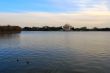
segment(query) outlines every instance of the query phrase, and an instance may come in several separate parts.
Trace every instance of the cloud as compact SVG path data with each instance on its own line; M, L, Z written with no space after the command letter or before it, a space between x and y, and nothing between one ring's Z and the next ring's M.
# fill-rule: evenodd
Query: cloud
M96 0L98 1L94 0L63 0L63 3L62 0L49 0L55 5L53 6L57 6L62 9L63 9L67 10L63 12L54 13L56 12L29 12L13 13L0 13L0 24L5 25L9 24L13 25L26 26L42 26L46 25L53 26L60 26L66 24L64 23L68 23L72 25L72 26L79 27L85 26L90 27L110 27L110 13L109 9L108 0ZM76 11L75 7L79 7L78 8ZM65 8L69 8L69 10L67 9Z
M29 13L0 13L0 23L4 25L10 24L12 25L27 26L41 26L45 25L54 26L60 26L66 24L64 23L68 23L72 25L72 26L79 27L83 26L92 27L96 27L94 26L101 27L110 27L109 21L110 19L110 13L104 15L100 14L96 15L98 14L91 13L93 14L89 13L88 14L84 12L78 13L53 13L37 12L31 12Z
M76 12L83 11L87 11L93 8L95 9L95 8L100 9L104 9L102 6L106 7L106 9L110 10L109 4L110 2L109 0L62 0L64 1L60 0L50 0L52 4L56 6L57 7L58 7L62 10L67 10L67 12ZM98 7L99 8L97 8L97 7Z

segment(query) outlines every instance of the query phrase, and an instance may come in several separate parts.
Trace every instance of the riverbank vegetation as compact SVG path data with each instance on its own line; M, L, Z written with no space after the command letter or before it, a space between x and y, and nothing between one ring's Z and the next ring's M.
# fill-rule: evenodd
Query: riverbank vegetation
M20 33L22 30L22 28L18 26L13 26L7 25L9 26L0 26L0 33Z
M106 27L108 28L100 28L96 27L92 28L83 27L77 28L71 26L67 24L66 25L57 27L51 27L47 26L39 27L25 27L21 29L24 31L110 31L110 28Z
M0 33L20 33L22 31L110 31L110 28L106 27L108 28L96 28L98 27L90 28L84 27L76 28L71 26L67 24L66 25L57 27L44 26L42 27L25 27L21 28L20 26L9 26L11 25L5 26L0 26Z

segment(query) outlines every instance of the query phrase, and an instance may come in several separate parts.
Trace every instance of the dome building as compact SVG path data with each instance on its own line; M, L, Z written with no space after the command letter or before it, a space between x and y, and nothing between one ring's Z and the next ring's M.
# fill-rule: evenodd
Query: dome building
M71 26L69 24L65 24L63 27L63 30L66 31L70 31L71 30Z

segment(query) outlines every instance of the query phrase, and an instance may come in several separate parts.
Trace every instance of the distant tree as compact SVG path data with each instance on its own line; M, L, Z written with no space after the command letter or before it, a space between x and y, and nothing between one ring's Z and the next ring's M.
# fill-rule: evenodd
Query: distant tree
M95 27L91 30L96 31L100 30L98 29L100 28Z
M14 33L21 32L22 28L21 30L21 27L17 26L13 26L7 25L9 26L0 26L0 33Z
M87 27L81 27L80 30L84 31L88 30Z

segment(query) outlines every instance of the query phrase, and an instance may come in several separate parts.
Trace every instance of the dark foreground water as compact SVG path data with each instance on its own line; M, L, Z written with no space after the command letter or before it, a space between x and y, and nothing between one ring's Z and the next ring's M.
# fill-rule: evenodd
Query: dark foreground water
M0 35L0 73L110 73L110 32L22 32L21 34L5 35Z

